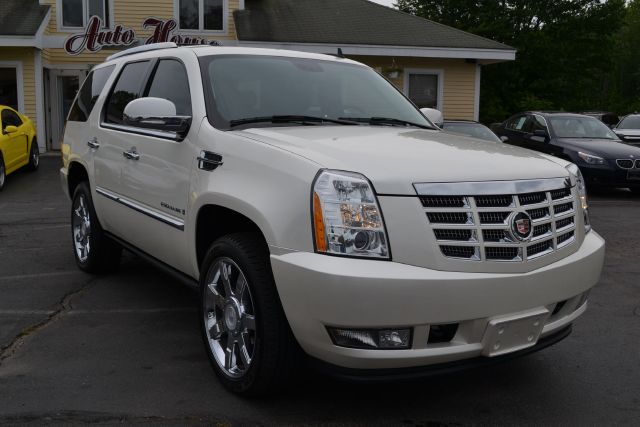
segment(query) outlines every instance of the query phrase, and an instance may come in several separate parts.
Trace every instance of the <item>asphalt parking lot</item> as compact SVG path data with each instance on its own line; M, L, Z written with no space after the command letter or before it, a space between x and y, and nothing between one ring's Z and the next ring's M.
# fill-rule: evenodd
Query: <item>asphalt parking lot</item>
M265 399L247 400L232 396L220 386L209 366L199 335L194 292L131 255L126 255L118 273L98 278L76 270L70 242L69 204L60 190L58 179L59 157L44 157L37 173L19 172L8 177L5 189L0 195L0 424L46 423L124 423L268 425L338 424L389 425L482 425L487 424L640 425L640 198L621 190L591 197L592 224L608 243L606 265L601 281L591 293L589 308L567 339L544 351L487 369L475 370L408 383L365 385L340 383L310 372L295 390Z

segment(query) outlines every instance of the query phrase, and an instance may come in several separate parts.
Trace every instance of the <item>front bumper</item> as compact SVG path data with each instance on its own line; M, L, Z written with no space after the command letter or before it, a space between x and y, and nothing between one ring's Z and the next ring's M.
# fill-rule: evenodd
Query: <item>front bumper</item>
M586 165L579 165L580 169L588 184L592 184L606 187L619 188L629 188L640 187L640 179L630 176L629 172L631 171L637 173L637 169L630 170L608 165L596 166ZM608 160L606 161L615 164L615 160Z
M483 351L483 336L489 321L497 316L530 312L534 309L547 309L552 312L557 303L564 302L564 309L547 319L541 334L543 338L566 327L586 309L583 296L599 280L604 258L604 241L596 232L590 232L577 252L555 263L527 273L511 274L446 272L391 262L352 259L302 252L271 256L272 268L282 304L292 330L302 348L313 357L340 367L362 369L384 369L416 367L479 357ZM413 329L413 348L405 350L367 350L339 347L333 344L326 329L327 326L350 328L380 328L409 327ZM450 343L428 344L429 325L459 323L458 331Z

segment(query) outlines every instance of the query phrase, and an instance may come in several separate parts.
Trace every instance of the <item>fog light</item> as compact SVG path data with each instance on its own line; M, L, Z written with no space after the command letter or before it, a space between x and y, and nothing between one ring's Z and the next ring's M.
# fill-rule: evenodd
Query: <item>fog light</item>
M363 349L408 349L411 345L411 329L358 330L348 329L328 328L329 333L335 345L343 347Z

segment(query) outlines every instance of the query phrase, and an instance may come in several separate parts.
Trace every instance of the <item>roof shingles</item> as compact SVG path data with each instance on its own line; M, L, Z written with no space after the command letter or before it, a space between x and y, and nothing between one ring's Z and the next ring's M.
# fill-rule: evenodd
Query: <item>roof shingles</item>
M0 0L0 36L34 36L37 32L50 7L47 5L40 5L38 0Z
M290 43L316 43L451 48L515 50L504 44L365 0L246 0L245 10L237 10L234 15L238 39L242 41L252 41Z

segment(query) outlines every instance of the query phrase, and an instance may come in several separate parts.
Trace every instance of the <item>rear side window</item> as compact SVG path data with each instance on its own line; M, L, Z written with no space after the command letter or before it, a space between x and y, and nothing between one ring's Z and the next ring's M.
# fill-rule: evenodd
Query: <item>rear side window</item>
M101 68L91 72L85 80L73 104L69 114L68 120L73 121L86 122L92 110L108 79L111 75L116 65Z
M186 116L191 116L191 101L187 74L184 66L181 62L171 59L163 59L158 62L149 90L146 96L166 99L174 103L176 107L176 111L177 115Z
M131 101L141 97L143 89L143 84L146 80L148 70L150 61L144 61L126 64L121 73L109 96L106 109L105 119L106 123L123 124L123 113L126 106Z

